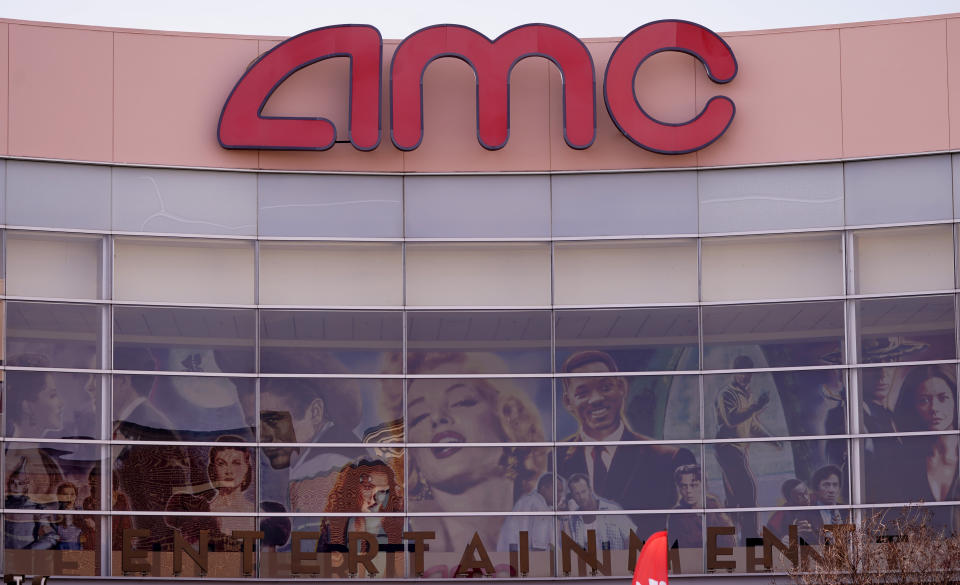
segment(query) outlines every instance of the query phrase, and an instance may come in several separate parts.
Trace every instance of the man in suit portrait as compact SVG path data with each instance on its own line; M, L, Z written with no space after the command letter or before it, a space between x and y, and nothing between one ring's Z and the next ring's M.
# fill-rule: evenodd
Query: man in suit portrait
M618 505L625 510L672 509L677 499L673 476L675 468L697 463L691 451L667 445L633 444L609 444L603 445L568 446L560 450L558 456L558 472L568 479L575 473L586 476L595 494ZM594 442L647 442L652 438L634 432L626 425L623 414L627 391L627 381L623 376L601 374L619 372L611 355L600 351L588 350L574 353L564 361L560 371L569 374L593 374L581 377L566 377L562 379L562 405L578 422L578 431L563 440L571 443ZM638 536L644 540L652 533L665 528L665 517L661 515L634 515L632 519L638 528Z

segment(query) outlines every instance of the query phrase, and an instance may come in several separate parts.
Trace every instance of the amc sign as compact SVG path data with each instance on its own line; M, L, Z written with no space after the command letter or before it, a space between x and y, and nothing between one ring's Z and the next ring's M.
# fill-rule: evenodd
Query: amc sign
M479 143L488 150L503 149L509 138L509 95L511 70L522 59L541 56L553 62L562 74L564 139L572 149L590 148L596 136L596 78L593 59L583 42L565 30L546 24L528 24L508 31L493 41L466 26L438 25L419 30L400 42L390 65L390 136L395 147L405 151L416 149L423 139L423 76L431 61L446 57L460 58L475 71L477 91L477 131ZM274 91L293 73L318 61L343 56L350 60L349 140L358 151L376 149L381 139L381 103L382 37L376 28L366 25L340 25L311 30L284 41L260 57L238 81L222 108L217 136L224 149L327 150L335 143L337 130L329 120L315 117L265 116L262 111ZM645 149L662 154L682 154L702 149L718 139L731 124L736 110L733 101L724 96L713 96L697 116L684 123L664 123L649 116L637 100L633 84L638 69L651 55L668 50L690 54L703 64L707 74L714 83L727 83L737 75L738 65L730 47L717 34L695 23L677 20L663 20L642 25L621 40L611 55L603 79L603 98L612 121L628 140Z

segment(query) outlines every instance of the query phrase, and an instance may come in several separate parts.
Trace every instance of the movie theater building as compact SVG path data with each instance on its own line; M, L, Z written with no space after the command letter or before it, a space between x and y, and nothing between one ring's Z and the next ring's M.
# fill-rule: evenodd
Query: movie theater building
M649 535L667 530L671 575L687 582L789 569L791 555L813 555L834 526L919 505L940 530L960 530L960 437L957 394L957 227L960 204L960 15L718 34L686 21L623 22L622 38L582 39L549 24L518 27L492 43L465 26L439 25L388 41L372 26L326 24L290 39L118 29L0 20L0 222L2 229L2 573L9 575L257 579L440 579L484 575L505 579L625 579Z

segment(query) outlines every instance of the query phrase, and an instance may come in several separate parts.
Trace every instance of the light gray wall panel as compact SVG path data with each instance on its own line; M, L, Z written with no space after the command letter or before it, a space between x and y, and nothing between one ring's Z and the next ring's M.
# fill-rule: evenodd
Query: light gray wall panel
M702 233L746 232L793 229L841 227L843 223L843 169L840 163L835 164L784 166L702 171L699 178L700 226Z
M450 176L406 177L404 188L406 237L550 237L550 185L548 176L514 176Z
M952 185L953 193L953 208L954 218L960 217L960 154L954 154L952 157L953 179Z
M6 160L0 160L0 224L5 223L6 213Z
M953 219L952 175L950 154L852 162L844 164L846 225L865 225Z
M371 238L377 237L394 238L402 236L402 178L389 176L360 176L273 174L264 173L259 176L259 233L263 236Z
M557 175L552 178L553 204L553 229L555 237L634 235L697 234L697 175L691 171L665 172L569 175Z
M39 227L104 230L110 229L110 168L105 166L24 161L9 160L7 164L7 223L11 225Z
M255 173L196 171L169 169L116 167L113 171L113 207L112 211L113 229L119 231L214 235L256 235L257 202L257 182Z

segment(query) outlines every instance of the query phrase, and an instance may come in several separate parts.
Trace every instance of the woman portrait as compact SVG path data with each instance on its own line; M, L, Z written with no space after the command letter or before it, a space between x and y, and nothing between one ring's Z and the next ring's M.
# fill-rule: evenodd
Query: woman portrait
M325 512L332 513L383 514L403 511L403 494L397 482L393 468L382 460L363 460L343 466L328 497ZM377 536L381 550L389 549L388 545L402 545L403 516L373 517L360 515L356 517L336 516L326 518L322 531L321 546L331 550L347 551L347 535L352 532L367 532Z
M409 482L411 512L438 512L511 511L518 496L534 490L537 479L547 470L548 449L528 446L484 447L461 447L460 444L481 443L540 442L546 440L540 413L528 395L510 379L460 379L423 378L410 380L407 397L407 432L410 443L433 443L439 446L410 449ZM468 544L476 531L491 550L496 546L503 519L497 516L474 516L467 520L455 517L418 518L410 520L417 530L434 530L437 535L437 550L457 550ZM413 354L408 359L408 372L412 374L479 374L508 371L501 359L492 354L452 352Z
M244 446L218 445L210 448L207 472L210 483L216 492L209 504L210 512L251 512L255 510L254 496L251 487L253 479L253 467L251 461L251 449ZM235 530L252 530L254 525L253 519L249 518L224 516L219 519L220 530L228 535ZM243 442L240 437L227 435L219 438L217 442Z
M919 501L932 502L958 499L958 443L958 436L951 434L916 437L905 437L899 460L900 468L895 480L902 488L900 497L905 501ZM956 384L952 371L939 365L913 367L903 381L894 412L895 422L899 431L914 432L957 430L957 395Z
M47 432L60 430L63 425L63 404L52 374L45 372L17 371L8 371L6 375L7 415L7 429L10 436L21 437L44 438ZM38 354L23 354L10 360L20 365L32 367L49 367L49 361L45 356Z

